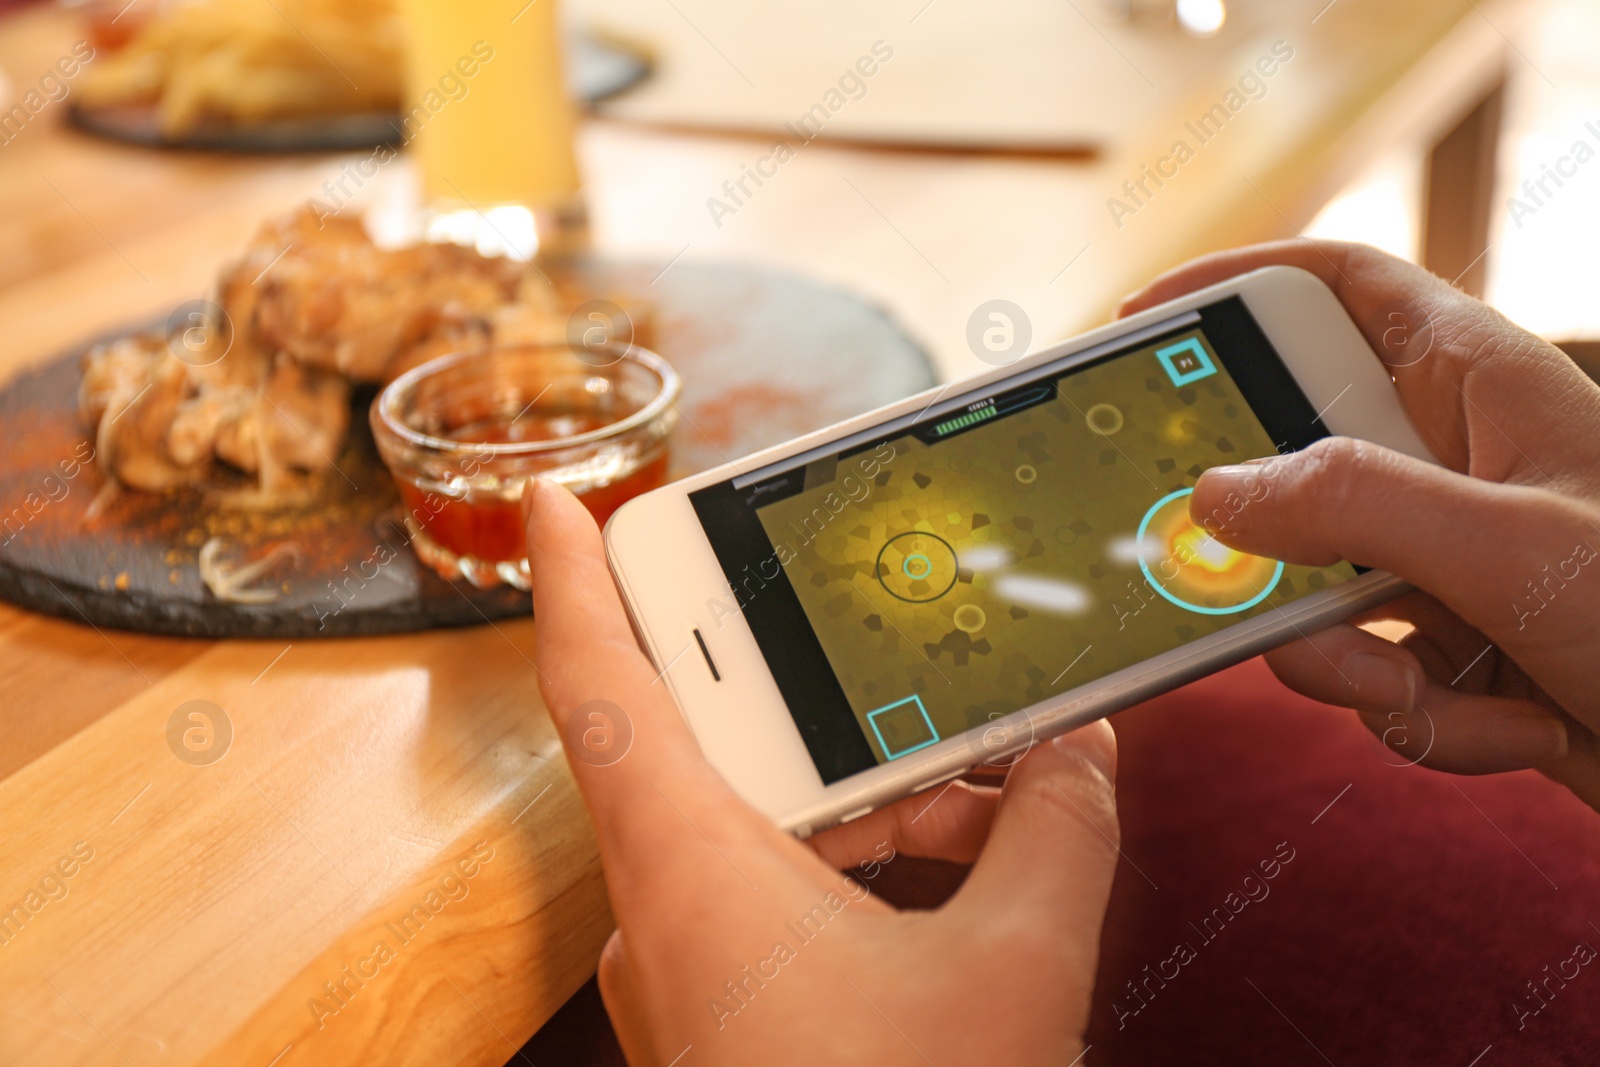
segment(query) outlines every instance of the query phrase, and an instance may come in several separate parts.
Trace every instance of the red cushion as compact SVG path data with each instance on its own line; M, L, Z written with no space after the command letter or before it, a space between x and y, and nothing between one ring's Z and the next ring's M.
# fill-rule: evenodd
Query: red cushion
M1594 1032L1600 998L1600 817L1561 787L1532 772L1468 779L1405 765L1404 757L1385 748L1350 714L1289 694L1258 659L1118 715L1123 852L1108 917L1091 1030L1091 1063L1292 1063L1543 1064L1600 1062ZM1291 853L1266 881L1260 864Z

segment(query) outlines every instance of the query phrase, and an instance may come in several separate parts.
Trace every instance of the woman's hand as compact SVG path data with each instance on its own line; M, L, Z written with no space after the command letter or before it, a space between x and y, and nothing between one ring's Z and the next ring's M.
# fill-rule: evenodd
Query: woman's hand
M1015 765L1002 791L954 783L938 794L914 797L801 844L741 801L705 759L655 670L637 648L588 512L565 490L539 482L527 488L541 691L567 747L569 762L592 815L617 926L600 962L600 987L630 1063L637 1065L937 1064L1070 1064L1082 1051L1100 932L1117 853L1114 736L1104 721L1040 745ZM870 893L871 876L902 853L977 863L958 893L937 912L898 912ZM838 870L866 863L863 886Z
M1159 279L1123 305L1124 315L1253 269L1280 263L1312 271L1333 289L1393 376L1409 416L1443 468L1348 438L1326 439L1299 453L1206 471L1191 498L1193 515L1225 514L1219 506L1231 493L1249 501L1215 536L1239 549L1300 564L1323 565L1342 559L1396 573L1419 590L1362 617L1404 620L1416 628L1397 645L1345 623L1269 653L1268 662L1285 684L1313 698L1355 708L1368 726L1406 760L1462 774L1536 767L1600 809L1600 675L1600 390L1560 351L1420 268L1361 245L1296 240L1205 257Z

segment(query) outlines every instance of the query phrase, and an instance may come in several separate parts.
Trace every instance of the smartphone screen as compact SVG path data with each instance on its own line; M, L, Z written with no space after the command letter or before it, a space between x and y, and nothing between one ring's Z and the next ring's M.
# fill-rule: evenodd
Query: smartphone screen
M690 498L731 587L727 598L709 605L717 627L743 613L825 784L915 752L1356 576L1352 566L1304 567L1231 551L1189 516L1189 497L1200 474L1209 467L1304 447L1328 432L1240 298L1231 297L1102 346L1055 361L817 450L695 492ZM1244 496L1228 501L1219 521L1255 502Z

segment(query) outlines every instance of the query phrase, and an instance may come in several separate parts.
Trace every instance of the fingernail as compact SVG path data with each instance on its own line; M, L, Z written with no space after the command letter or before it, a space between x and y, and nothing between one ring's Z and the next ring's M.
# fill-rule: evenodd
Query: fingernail
M1262 465L1274 456L1210 468L1203 472L1189 501L1190 518L1212 536L1226 543L1243 533L1242 516L1253 503L1263 500L1269 495L1264 489Z
M1223 495L1234 493L1242 496L1259 481L1260 471L1243 464L1235 464L1209 468L1202 473L1196 485L1196 491L1209 495Z
M1202 472L1201 478L1214 484L1220 482L1230 489L1243 489L1247 483L1252 486L1262 478L1264 466L1279 457L1258 457L1236 463L1209 468Z
M1345 658L1339 668L1354 690L1353 699L1363 711L1407 714L1413 710L1416 691L1415 673L1409 665L1389 657L1372 653L1355 653Z
M525 480L522 489L520 503L523 522L526 527L531 515L533 496L540 480L538 477L530 477Z
M1508 760L1527 766L1533 766L1564 757L1568 751L1568 735L1564 723L1552 717L1533 714L1521 714L1507 717L1491 723L1487 731L1497 751Z

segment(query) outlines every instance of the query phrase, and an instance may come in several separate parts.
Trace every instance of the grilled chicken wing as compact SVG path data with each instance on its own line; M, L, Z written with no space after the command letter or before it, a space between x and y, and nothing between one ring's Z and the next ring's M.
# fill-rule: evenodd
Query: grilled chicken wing
M547 283L533 280L522 265L453 245L420 245L387 251L374 245L360 222L307 209L262 226L240 260L222 273L206 328L171 335L157 331L97 346L86 357L78 404L82 418L97 425L100 455L115 479L133 488L156 490L206 482L217 459L256 478L256 488L227 498L240 506L268 506L304 498L308 474L334 466L348 430L352 382L384 381L434 356L505 340L558 340L563 319Z

